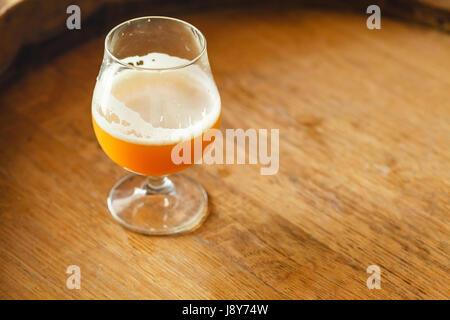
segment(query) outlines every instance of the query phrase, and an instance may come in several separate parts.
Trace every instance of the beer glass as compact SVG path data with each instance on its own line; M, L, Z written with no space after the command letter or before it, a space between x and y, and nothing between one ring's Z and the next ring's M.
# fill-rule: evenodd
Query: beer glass
M188 144L200 139L212 128L219 128L221 108L220 97L210 69L204 36L196 27L181 20L167 17L151 16L129 20L113 28L106 36L104 56L94 91L92 103L92 120L95 134L102 149L113 161L132 173L118 181L109 194L107 202L110 213L122 225L136 232L158 235L173 234L193 230L201 224L208 214L207 195L202 186L186 176L174 173L187 168L197 160L191 154L190 161L178 162L173 160L173 149L181 144ZM202 150L207 146L203 143Z

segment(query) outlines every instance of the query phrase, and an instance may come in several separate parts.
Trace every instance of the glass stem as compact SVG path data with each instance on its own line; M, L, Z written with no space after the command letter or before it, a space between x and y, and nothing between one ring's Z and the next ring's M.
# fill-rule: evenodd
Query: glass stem
M175 190L174 191L174 186L171 180L166 176L148 176L146 186L145 184L145 189L147 194L173 194Z

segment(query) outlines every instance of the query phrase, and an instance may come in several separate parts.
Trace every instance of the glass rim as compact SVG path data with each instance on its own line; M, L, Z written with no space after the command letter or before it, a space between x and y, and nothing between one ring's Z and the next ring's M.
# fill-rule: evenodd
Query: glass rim
M115 62L127 68L132 69L146 71L159 71L179 69L184 68L193 64L202 57L206 50L206 39L203 34L198 28L191 24L183 20L171 17L163 16L143 16L141 17L133 18L125 21L117 25L110 30L106 35L104 43L105 51L110 58ZM202 47L200 52L197 56L183 64L171 67L156 68L135 66L123 62L110 51L107 44L108 40L116 30L126 24L140 20L144 20L145 19L154 19L171 20L182 24L191 28L197 32L200 36L202 41Z

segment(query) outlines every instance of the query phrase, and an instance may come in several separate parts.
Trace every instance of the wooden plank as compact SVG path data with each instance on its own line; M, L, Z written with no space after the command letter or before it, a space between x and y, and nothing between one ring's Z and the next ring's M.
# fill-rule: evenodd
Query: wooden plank
M197 166L185 172L205 185L210 197L211 215L204 225L194 233L177 237L146 237L124 230L108 214L105 201L108 190L125 172L110 161L99 148L91 129L90 114L91 95L102 56L103 37L93 39L34 68L5 87L0 96L0 298L156 298L274 298L345 298L449 298L450 172L450 95L450 36L433 30L384 19L382 31L369 31L359 15L304 10L254 11L233 9L177 15L198 26L207 36L209 54L223 104L223 128L280 128L280 172L273 176L260 176L258 166ZM67 265L78 264L82 271L82 290L68 290L65 285ZM382 272L382 290L368 290L366 268L372 264L380 265Z
M93 30L107 28L125 19L145 14L153 15L170 14L175 11L182 10L198 11L214 8L221 8L233 6L245 6L254 8L255 4L273 9L281 6L292 7L314 7L329 10L351 10L364 17L368 5L376 4L380 6L383 15L399 18L414 23L421 23L448 32L450 31L450 3L446 0L374 0L370 1L350 0L339 1L327 0L310 0L294 1L286 0L279 2L267 0L260 1L224 0L207 1L203 0L188 1L174 0L165 2L145 0L79 0L75 2L68 0L0 0L0 37L6 45L0 46L0 74L13 71L10 67L15 58L19 60L28 60L32 58L26 55L26 48L44 42L47 51L61 51L61 46L53 47L48 41L64 34L65 46L71 43L78 42L89 37ZM67 34L66 22L68 6L73 4L79 5L82 16L82 29ZM88 25L90 32L84 32Z

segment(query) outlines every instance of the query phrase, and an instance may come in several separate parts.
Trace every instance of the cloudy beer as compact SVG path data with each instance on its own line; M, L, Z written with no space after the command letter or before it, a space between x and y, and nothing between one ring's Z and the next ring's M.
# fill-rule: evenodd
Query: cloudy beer
M153 176L166 175L184 169L191 164L175 164L171 158L172 149L179 143L190 143L193 149L193 139L201 139L203 134L210 128L218 128L220 120L220 99L215 86L199 67L190 65L189 70L184 69L165 71L144 71L128 70L118 73L106 84L98 84L94 97L100 97L99 102L93 103L92 116L95 133L102 148L111 159L121 166L133 172ZM180 59L163 54L153 53L143 57L128 58L127 63L139 63L154 66L180 63ZM208 145L203 142L202 149ZM192 158L195 152L191 152Z

